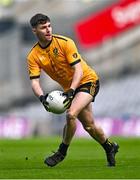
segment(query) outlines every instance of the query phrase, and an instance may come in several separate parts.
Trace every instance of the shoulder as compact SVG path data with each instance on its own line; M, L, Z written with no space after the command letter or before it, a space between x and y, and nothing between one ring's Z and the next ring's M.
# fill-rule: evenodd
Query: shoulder
M55 41L59 44L60 44L61 47L62 45L65 50L73 47L76 47L75 42L74 43L73 39L70 38L65 36L59 35L54 34L53 37L55 40L53 41Z
M56 39L64 41L68 42L66 41L74 41L70 38L65 36L54 34L53 33L53 38Z
M27 59L28 59L33 56L33 54L37 51L38 47L38 43L35 43L27 55Z
M35 43L29 51L28 54L29 55L36 51L38 48L38 43L39 42Z

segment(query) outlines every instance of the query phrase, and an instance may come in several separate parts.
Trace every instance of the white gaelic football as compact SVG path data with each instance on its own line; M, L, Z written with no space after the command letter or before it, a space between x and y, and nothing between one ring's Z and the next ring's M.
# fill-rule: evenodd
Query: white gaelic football
M49 111L56 114L60 114L65 112L66 108L64 106L63 102L66 98L66 96L63 96L63 91L57 90L53 90L55 91L50 92L47 97L46 101L48 102L49 106Z

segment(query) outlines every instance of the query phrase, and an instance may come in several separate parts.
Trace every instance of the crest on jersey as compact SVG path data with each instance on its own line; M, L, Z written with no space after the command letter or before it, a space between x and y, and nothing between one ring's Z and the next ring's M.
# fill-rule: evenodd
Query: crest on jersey
M75 58L79 57L78 56L77 52L76 54L75 52L72 56Z
M54 55L57 56L58 56L58 49L55 47L53 50Z

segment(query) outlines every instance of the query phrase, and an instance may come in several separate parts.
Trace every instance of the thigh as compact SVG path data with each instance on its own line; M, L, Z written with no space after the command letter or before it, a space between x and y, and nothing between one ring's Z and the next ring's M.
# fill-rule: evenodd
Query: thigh
M67 110L69 111L77 117L80 112L89 104L92 102L93 98L91 95L85 92L80 92L76 93L76 94L69 109Z

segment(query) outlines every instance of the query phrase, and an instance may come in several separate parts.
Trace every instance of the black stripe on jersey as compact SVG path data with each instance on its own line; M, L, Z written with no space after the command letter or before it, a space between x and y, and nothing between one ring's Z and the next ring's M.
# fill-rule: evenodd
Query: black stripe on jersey
M67 41L67 39L65 39L65 38L54 35L52 36L59 39L61 39Z
M82 60L80 59L77 60L69 64L72 66L80 62Z
M40 78L40 75L36 76L31 76L30 79L33 80L31 79L36 79Z

